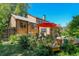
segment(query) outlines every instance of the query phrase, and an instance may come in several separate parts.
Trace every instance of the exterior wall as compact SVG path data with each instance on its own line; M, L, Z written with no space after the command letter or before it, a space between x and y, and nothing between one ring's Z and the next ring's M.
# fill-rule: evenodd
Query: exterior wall
M11 18L10 22L10 26L11 28L15 28L15 31L13 31L17 34L25 35L28 34L36 35L37 32L38 34L41 33L41 28L43 27L39 27L39 30L36 25L37 24L39 24L43 22L44 21L46 20L42 19L29 15L26 16L28 17L16 16L18 15L13 15ZM47 28L46 26L46 30L45 34L49 35L53 33L54 34L55 34L54 31L54 29L51 30L51 28ZM21 22L25 23L26 27L23 28L19 25L21 25ZM55 29L56 29L56 28L55 27ZM52 32L52 30L53 30L53 31Z
M27 34L27 30L28 32L27 27L27 21L26 23L26 27L25 28L21 28L20 24L21 26L21 22L23 22L25 21L17 20L16 21L17 25L16 23L16 33L19 34L23 35L22 34L24 35Z
M27 21L29 22L36 23L36 18L32 16L28 15L26 16L28 17L24 17L16 15L12 15L11 19L10 20L10 27L16 27L16 19L24 21L28 22Z
M37 23L37 18L30 15L27 15L27 17L31 22L28 23L28 33L33 34L33 35L36 35L36 33L38 33L38 30L36 26ZM35 25L33 25L34 23ZM33 22L33 23L32 23ZM34 22L35 22L35 23Z
M47 34L50 35L50 28L47 28Z
M12 16L10 20L10 27L16 27L16 22L15 17Z
M17 22L16 31L17 34L26 35L26 34L30 34L35 35L37 33L37 29L35 29L35 26L33 26L34 23L23 21L19 20L15 21ZM26 23L26 27L22 28L20 27L21 23L21 22L25 22Z
M16 29L16 32L17 34L21 34L21 35L28 34L30 33L34 35L37 33L37 30L35 29L36 26L35 27L33 27L33 23L35 23L36 24L36 18L30 15L27 15L26 19L21 17L20 16L12 15L11 19L10 19L10 26L11 28L15 28ZM20 26L22 21L23 22L26 23L26 27L22 28ZM28 19L28 21L26 21L26 19ZM21 18L24 20L21 20ZM18 17L19 17L19 18ZM18 19L17 18L18 18ZM25 20L24 19L25 19Z
M11 17L10 23L10 27L12 27L16 29L16 33L19 34L23 35L24 34L30 34L28 33L35 35L36 35L37 32L38 34L38 30L36 24L42 23L42 19L40 19L30 15L27 15L26 19L25 17L22 17L14 15ZM26 23L26 27L22 28L20 27L21 23L21 22L25 22ZM27 18L28 21L26 21ZM32 25L35 24L34 26Z
M38 33L36 26L36 24L32 23L28 23L28 33L31 34L36 35L37 31Z
M49 27L39 27L39 33L43 32L42 31L42 29L46 29L46 30L45 34L48 35L52 34L50 33L51 31Z

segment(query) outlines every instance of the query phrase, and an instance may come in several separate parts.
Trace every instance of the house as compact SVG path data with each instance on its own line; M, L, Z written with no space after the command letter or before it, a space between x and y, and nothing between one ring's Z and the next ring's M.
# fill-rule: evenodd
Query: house
M22 16L14 15L12 13L12 16L10 20L10 28L15 28L15 33L18 34L24 35L29 34L37 35L35 34L38 33L37 24L39 24L43 22L44 21L46 21L44 19L40 19L40 18L33 16L29 14L27 16L23 17ZM43 16L43 18L44 18L44 17Z
M51 27L51 26L56 25L56 24L48 22L49 21L46 21L46 19L45 15L41 18L36 17L29 14L28 13L25 17L23 16L16 15L12 14L11 17L10 22L9 20L9 25L7 29L4 34L6 34L2 36L7 37L11 35L11 34L24 35L30 34L35 35L38 33L38 34L44 29L46 29L47 34L50 34L51 32L51 28L50 30L47 26ZM43 24L43 22L47 22L47 25L46 23L44 28L44 25L41 26L43 28L39 29L41 28L38 29L38 25L39 25ZM52 25L50 25L50 24L51 24ZM56 27L57 26L55 26L55 27ZM40 27L40 26L39 26L39 27Z

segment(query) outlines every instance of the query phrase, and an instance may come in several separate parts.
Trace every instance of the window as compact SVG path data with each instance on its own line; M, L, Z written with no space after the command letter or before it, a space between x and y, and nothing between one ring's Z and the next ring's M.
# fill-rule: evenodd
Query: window
M46 32L46 28L41 28L41 32Z
M20 29L18 28L20 28L20 24L17 23L16 27L17 26L16 28Z
M36 24L35 23L31 23L32 28L35 29L36 28Z
M38 19L37 23L40 24L38 23L43 23L41 22L43 21Z
M25 28L26 26L26 22L20 22L20 26L21 28Z

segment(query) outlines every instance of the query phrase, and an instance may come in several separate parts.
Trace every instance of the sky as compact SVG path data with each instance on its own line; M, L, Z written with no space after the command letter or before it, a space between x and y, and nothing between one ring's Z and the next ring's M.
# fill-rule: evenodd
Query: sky
M73 18L73 16L79 15L79 3L33 3L29 4L30 8L29 7L28 13L33 15L34 16L41 18L44 16L42 15L46 15L46 20L50 22L57 23L55 24L60 24L62 26L66 26Z

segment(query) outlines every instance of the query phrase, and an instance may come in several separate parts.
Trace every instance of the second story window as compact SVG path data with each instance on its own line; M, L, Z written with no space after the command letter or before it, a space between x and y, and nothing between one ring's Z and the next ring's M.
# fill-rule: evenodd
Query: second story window
M34 29L36 26L36 24L32 23L31 24L32 28Z
M38 19L37 21L37 25L38 24L42 23L42 20Z

